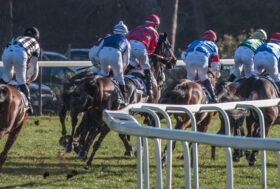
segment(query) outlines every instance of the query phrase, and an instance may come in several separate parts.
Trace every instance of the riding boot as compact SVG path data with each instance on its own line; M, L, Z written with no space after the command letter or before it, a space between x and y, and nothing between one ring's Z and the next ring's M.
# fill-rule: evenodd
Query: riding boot
M7 84L7 82L5 82L1 77L0 79L0 84Z
M125 73L124 71L124 75L128 74L131 70L135 69L135 67L129 64L126 68Z
M120 89L121 90L124 101L126 104L126 94L125 85L119 85Z
M125 87L124 85L119 85L122 97L121 95L118 100L119 102L119 104L124 104L125 106L126 102L126 98Z
M233 74L231 74L228 80L228 81L233 82L236 78L237 77Z
M147 95L152 95L153 94L152 87L152 79L150 70L144 70L145 77L146 79Z
M214 89L212 85L212 84L209 79L207 79L203 81L204 86L206 87L209 92L211 97L211 101L215 103L219 102L218 101L214 91Z
M29 106L28 112L29 114L33 114L33 109L31 101L30 92L26 84L21 84L23 85L19 85L21 91L24 93L28 100L28 108Z

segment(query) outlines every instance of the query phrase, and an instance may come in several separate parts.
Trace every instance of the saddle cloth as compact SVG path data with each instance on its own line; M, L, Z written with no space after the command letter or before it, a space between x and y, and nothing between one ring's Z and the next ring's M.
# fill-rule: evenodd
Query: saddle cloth
M13 80L9 82L8 85L17 89L19 92L21 96L22 100L24 104L24 110L25 112L29 109L28 100L24 93L21 91L16 81Z
M128 78L129 79L135 84L136 88L136 92L142 94L144 96L146 96L147 91L146 89L146 85L145 83L141 78L137 77L136 76L131 74L132 75L125 75L124 77Z
M204 94L206 101L205 99L205 104L208 104L210 102L211 96L208 90L207 89L199 79L197 82L196 80L196 83L200 84L201 88L202 87Z

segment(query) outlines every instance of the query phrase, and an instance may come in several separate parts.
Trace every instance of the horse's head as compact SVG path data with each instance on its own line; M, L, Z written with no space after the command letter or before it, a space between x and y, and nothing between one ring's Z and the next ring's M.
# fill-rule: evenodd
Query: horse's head
M93 96L94 96L93 92L94 90L92 89L96 82L93 80L87 79L77 85L72 94L71 104L72 108L73 109L77 112L82 112L87 110L92 104L94 100ZM99 88L95 89L98 90L98 89Z
M219 102L225 102L236 101L240 99L235 95L238 85L239 84L227 81L221 81L223 82L218 83L215 88L217 99L218 97Z
M167 33L166 32L159 34L159 38L157 46L154 52L155 53L152 53L150 57L151 59L152 70L156 79L159 84L164 81L164 74L163 72L167 69L172 69L176 64L176 57L175 57L172 49L167 37Z

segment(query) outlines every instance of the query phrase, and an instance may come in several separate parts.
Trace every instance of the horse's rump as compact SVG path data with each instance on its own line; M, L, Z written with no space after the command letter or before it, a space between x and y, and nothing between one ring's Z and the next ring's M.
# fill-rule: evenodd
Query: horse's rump
M204 92L201 86L197 83L187 79L182 79L178 81L175 81L170 85L167 88L163 93L161 99L160 97L159 103L166 104L205 104L205 97Z

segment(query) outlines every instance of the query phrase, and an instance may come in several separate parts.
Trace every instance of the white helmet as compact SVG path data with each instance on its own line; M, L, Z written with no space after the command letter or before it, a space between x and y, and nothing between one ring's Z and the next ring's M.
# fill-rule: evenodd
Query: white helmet
M124 21L120 21L114 28L113 33L116 34L126 35L128 32L127 26L122 22Z

